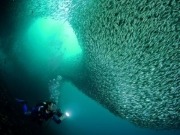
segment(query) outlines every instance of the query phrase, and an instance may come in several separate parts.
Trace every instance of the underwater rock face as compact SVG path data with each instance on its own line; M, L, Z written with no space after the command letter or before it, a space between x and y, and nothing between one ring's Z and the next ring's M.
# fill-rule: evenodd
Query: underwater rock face
M89 1L80 0L74 2L69 16L71 25L72 25L77 35L84 52L85 67L89 77L86 78L88 88L84 88L84 92L104 106L110 111L119 117L124 118L134 123L139 126L144 127L158 129L180 129L180 33L180 2L175 0L120 0L99 0Z

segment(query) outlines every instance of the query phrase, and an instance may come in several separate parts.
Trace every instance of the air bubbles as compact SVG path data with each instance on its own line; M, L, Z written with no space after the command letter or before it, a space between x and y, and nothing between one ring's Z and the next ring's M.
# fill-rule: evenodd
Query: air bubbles
M54 101L54 103L55 101L57 105L58 103L60 94L60 90L62 82L62 76L58 75L57 78L55 78L49 81L49 86L50 100Z

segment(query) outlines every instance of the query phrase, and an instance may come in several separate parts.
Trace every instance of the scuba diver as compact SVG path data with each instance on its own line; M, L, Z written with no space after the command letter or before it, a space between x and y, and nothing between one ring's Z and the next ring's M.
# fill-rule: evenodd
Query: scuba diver
M59 124L66 118L70 115L67 113L62 113L58 108L57 110L55 102L48 101L39 103L34 106L31 110L30 112L28 109L27 102L23 100L19 99L16 99L17 102L23 104L23 109L24 115L29 116L33 119L32 120L36 122L40 125L42 125L42 123L51 119L56 123Z

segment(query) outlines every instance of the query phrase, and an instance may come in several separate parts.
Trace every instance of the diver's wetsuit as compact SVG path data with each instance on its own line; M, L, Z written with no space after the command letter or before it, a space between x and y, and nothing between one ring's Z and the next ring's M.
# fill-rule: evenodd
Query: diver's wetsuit
M41 102L43 103L38 104L34 107L33 108L31 112L31 116L33 121L35 121L39 124L42 124L43 121L46 121L52 118L57 124L58 124L62 121L58 118L63 115L60 111L56 110L57 111L48 110L48 107L49 103L45 102Z
M60 117L64 114L61 111L57 110L56 111L50 110L48 109L48 105L52 104L52 102L44 102L40 103L33 107L31 111L28 111L27 102L26 102L22 100L16 99L18 102L23 103L23 108L24 114L29 116L33 119L32 120L36 122L40 125L45 121L50 120L48 119L52 119L58 124L62 123L61 122Z

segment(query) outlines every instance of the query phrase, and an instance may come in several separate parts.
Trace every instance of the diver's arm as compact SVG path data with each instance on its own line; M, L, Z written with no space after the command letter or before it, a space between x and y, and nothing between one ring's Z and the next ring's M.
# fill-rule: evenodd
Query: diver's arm
M66 117L67 119L67 115L63 113L59 110L56 110L54 113L53 117L51 118L58 124L60 124Z
M58 124L59 124L66 118L67 118L66 114L61 115L59 118L57 115L53 115L52 119Z
M55 116L54 114L52 118L55 123L56 121L56 124L60 124L61 122L60 118L56 115Z
M61 121L65 119L66 117L67 119L67 115L64 113L62 113L59 109L58 111L57 109L56 114L59 118Z
M64 114L59 117L59 118L61 121L67 118L67 116L68 115Z

